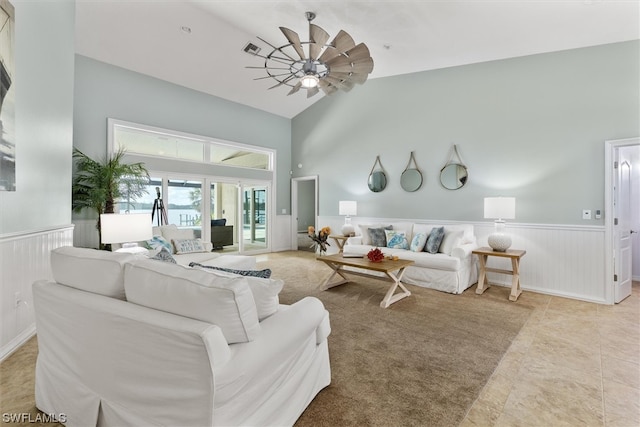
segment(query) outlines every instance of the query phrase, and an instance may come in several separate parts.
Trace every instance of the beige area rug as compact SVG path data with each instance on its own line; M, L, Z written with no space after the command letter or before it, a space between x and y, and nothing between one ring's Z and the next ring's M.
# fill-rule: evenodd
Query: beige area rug
M259 268L272 268L274 277L285 279L285 285L281 295L281 303L292 303L307 295L318 296L330 313L332 332L329 338L332 383L317 396L297 422L296 426L456 426L461 422L510 345L533 311L528 306L474 294L474 286L461 295L453 295L409 285L412 295L383 310L379 305L390 285L383 281L354 276L352 282L320 292L316 287L332 272L325 264L315 260L313 254L288 252L278 256L270 255L268 261L258 263Z
M285 286L281 294L281 303L292 303L308 295L320 298L330 312L332 332L329 338L332 384L319 393L299 419L295 426L455 426L460 423L496 367L512 341L531 314L531 309L520 302L510 303L506 297L498 299L490 295L475 296L474 286L461 295L452 295L408 285L413 295L383 310L379 305L388 288L389 283L354 276L353 282L325 291L315 289L331 271L324 263L315 260L313 252L286 252L268 255L269 260L257 263L259 268L272 268L274 277L285 279ZM10 425L56 425L39 423L34 401L34 377L37 343L35 337L0 364L0 413L31 414L30 419Z

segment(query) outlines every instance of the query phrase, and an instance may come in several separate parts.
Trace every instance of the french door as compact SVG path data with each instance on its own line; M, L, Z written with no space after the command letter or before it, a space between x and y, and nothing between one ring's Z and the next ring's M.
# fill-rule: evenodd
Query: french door
M260 184L242 184L240 187L242 234L240 242L240 250L243 252L262 252L267 251L270 247L270 231L269 227L270 221L270 185L262 183Z

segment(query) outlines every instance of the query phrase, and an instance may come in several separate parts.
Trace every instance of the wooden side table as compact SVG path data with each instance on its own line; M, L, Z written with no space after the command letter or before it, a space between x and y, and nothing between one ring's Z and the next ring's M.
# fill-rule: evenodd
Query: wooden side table
M339 235L330 235L329 237L333 239L335 241L340 253L343 253L343 248L349 236Z
M511 293L509 297L509 301L516 301L522 292L520 283L519 268L520 259L526 254L526 250L514 250L510 249L504 252L499 252L487 247L481 247L471 252L479 256L480 266L479 278L477 287L476 294L482 294L490 285L486 276L486 272L493 272L512 275L512 282ZM505 258L510 258L512 263L512 270L508 270L486 267L488 256L493 256Z

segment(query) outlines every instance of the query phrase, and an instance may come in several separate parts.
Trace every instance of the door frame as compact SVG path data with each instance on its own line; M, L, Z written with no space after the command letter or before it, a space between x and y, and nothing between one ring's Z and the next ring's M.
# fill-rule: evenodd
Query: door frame
M616 246L614 242L615 235L614 230L614 217L615 213L614 198L614 187L616 170L614 167L614 161L616 157L616 152L620 147L640 145L640 137L622 139L605 141L605 213L604 217L605 221L605 302L608 304L614 304L616 283L614 280L615 269L614 265Z
M314 199L315 203L314 216L314 225L317 230L317 225L319 209L319 198L318 175L310 176L291 178L291 198L292 202L291 211L292 216L291 225L291 246L293 250L297 250L298 246L297 238L298 226L298 199L299 183L303 181L314 181L315 185L314 186L315 192Z

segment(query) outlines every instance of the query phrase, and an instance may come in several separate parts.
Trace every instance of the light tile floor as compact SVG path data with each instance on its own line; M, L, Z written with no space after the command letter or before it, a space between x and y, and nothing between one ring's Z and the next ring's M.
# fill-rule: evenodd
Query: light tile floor
M532 293L524 291L518 302L536 307L533 314L503 358L500 364L460 426L575 426L640 427L640 282L634 282L632 295L614 306L596 304ZM491 287L482 297L508 298L509 288Z

